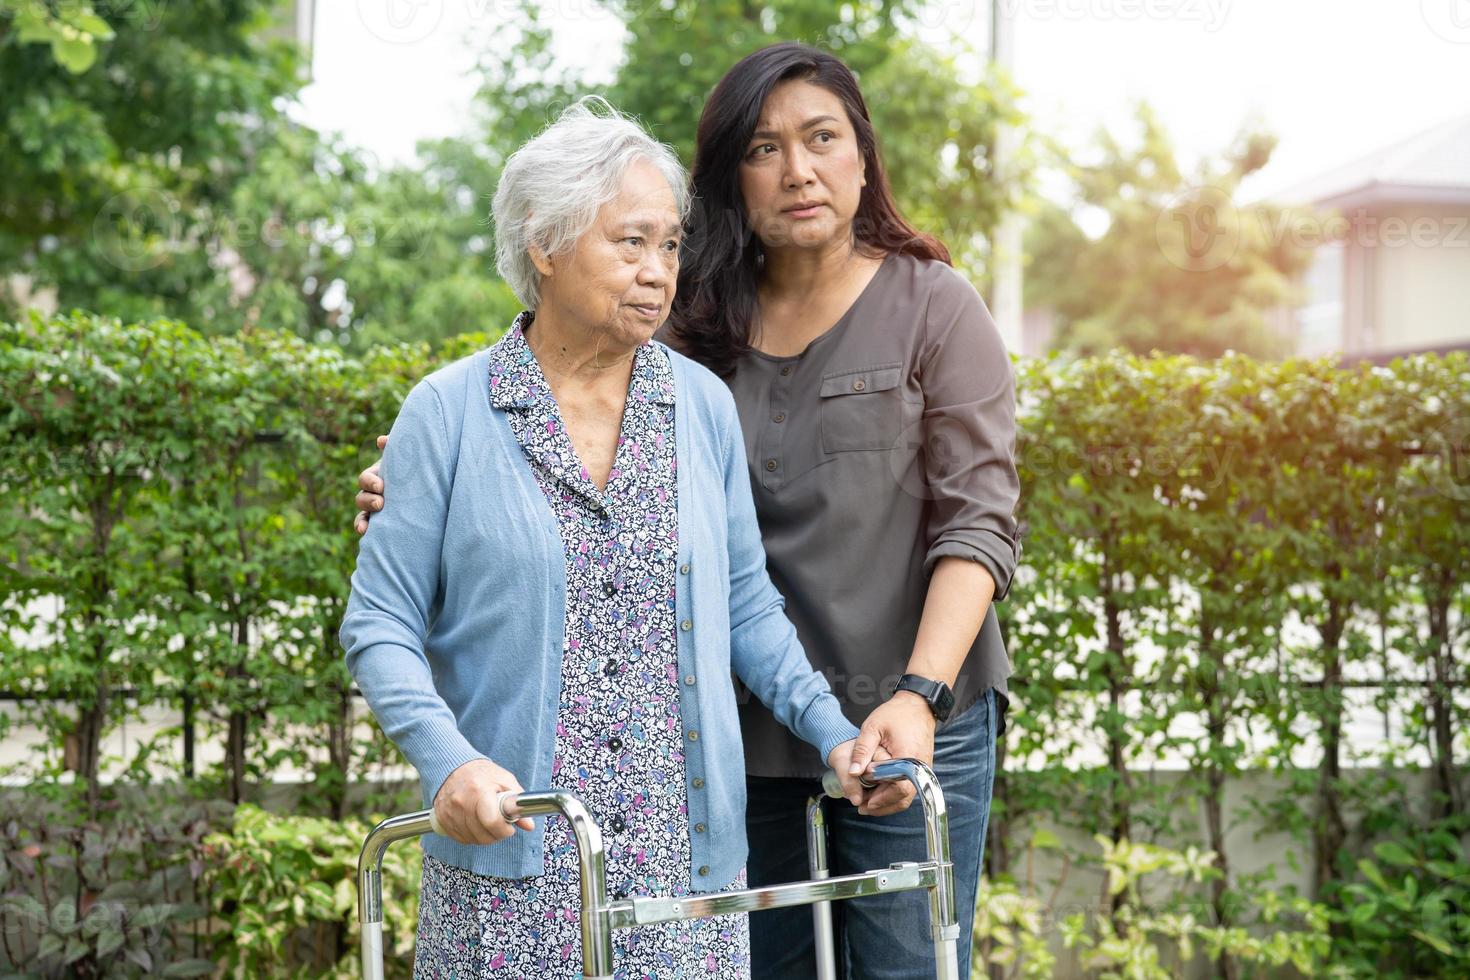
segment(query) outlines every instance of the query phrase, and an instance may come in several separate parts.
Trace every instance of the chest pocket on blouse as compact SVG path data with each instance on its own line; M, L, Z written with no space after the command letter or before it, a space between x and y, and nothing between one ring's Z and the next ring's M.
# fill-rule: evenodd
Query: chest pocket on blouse
M900 383L902 366L898 364L873 368L830 372L823 375L820 390L820 421L822 446L825 453L890 449L898 442L902 426L903 410Z

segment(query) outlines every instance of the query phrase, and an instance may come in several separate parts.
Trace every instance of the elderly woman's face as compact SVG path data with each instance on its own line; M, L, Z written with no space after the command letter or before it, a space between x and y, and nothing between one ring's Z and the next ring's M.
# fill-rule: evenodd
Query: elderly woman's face
M587 329L604 329L610 341L629 348L647 342L668 316L676 286L681 229L675 197L664 175L651 163L639 161L630 166L617 196L601 208L591 227L578 238L570 251L547 258L535 258L542 275L541 308Z
M794 80L778 84L767 98L738 173L749 224L767 248L818 247L850 234L864 182L865 166L855 132L840 99L826 89L806 81Z

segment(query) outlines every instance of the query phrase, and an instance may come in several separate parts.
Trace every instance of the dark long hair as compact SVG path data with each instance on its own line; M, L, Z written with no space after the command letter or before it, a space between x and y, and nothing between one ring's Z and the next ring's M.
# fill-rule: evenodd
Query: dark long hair
M853 72L836 56L807 45L787 41L760 49L735 64L714 87L699 119L691 178L692 203L670 326L679 347L723 377L733 370L736 360L750 348L751 331L757 316L757 283L762 261L762 243L749 226L739 183L739 168L768 94L781 82L801 79L826 89L842 101L864 157L866 181L853 222L855 245L874 257L899 252L950 263L949 251L936 237L916 231L899 212L884 171L868 109Z

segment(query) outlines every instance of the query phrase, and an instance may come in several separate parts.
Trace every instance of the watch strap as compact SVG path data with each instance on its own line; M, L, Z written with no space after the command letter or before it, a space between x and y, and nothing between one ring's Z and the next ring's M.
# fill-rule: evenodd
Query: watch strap
M928 703L937 720L946 721L954 705L954 695L947 684L914 674L905 674L899 680L894 692L902 690L917 694Z

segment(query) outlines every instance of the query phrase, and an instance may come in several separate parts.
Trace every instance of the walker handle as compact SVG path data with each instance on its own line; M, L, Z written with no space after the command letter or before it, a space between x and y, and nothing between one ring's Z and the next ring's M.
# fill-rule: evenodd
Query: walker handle
M842 790L839 775L835 769L828 768L822 776L822 784L825 795L830 798L837 799L845 799L845 794ZM870 779L867 773L859 774L859 782L866 788L873 788L880 782L900 780L907 777L900 775L895 775L884 778L880 776L876 778Z

